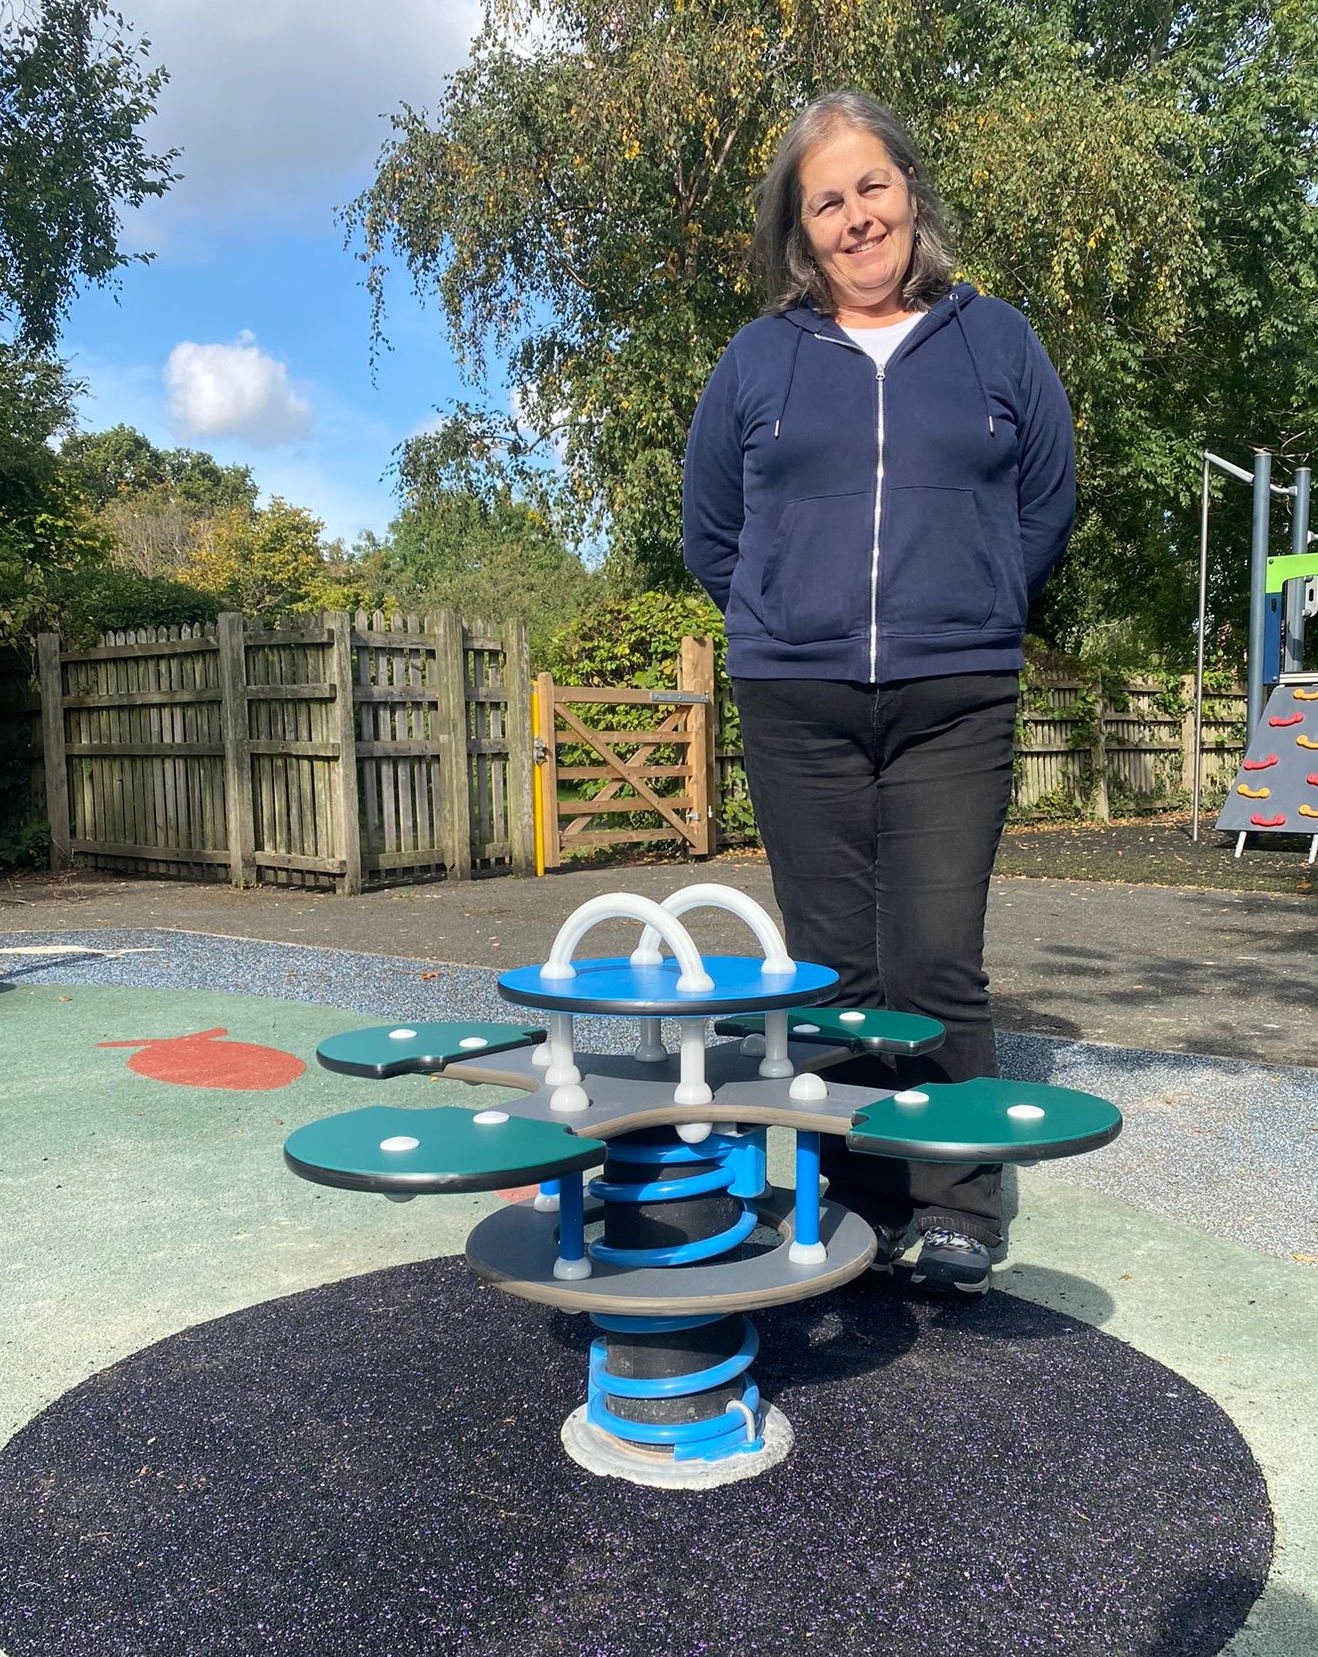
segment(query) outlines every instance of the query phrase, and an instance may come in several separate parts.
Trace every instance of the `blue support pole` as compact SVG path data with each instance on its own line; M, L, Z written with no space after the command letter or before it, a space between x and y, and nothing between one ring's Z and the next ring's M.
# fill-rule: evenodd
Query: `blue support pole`
M820 1241L820 1135L816 1132L797 1131L796 1138L795 1174L796 1211L795 1240L802 1245L811 1246Z
M585 1259L583 1176L581 1172L562 1176L558 1182L559 1210L559 1258L566 1262L577 1262Z

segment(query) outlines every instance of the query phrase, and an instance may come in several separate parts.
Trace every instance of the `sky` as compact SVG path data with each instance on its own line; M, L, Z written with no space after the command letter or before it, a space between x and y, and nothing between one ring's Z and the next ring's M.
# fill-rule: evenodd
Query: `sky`
M481 16L474 0L122 0L122 11L171 77L144 134L153 153L178 147L180 183L122 220L121 248L154 253L151 263L126 267L117 288L85 290L68 315L59 350L88 391L78 407L81 430L133 425L160 448L186 446L249 465L265 496L279 495L324 520L326 536L352 544L364 529L382 533L397 509L388 473L396 446L434 420L434 410L464 392L436 308L413 300L405 274L386 289L388 351L371 366L369 302L359 261L345 248L334 210L370 184L392 113L404 105L433 110L447 74L463 64Z

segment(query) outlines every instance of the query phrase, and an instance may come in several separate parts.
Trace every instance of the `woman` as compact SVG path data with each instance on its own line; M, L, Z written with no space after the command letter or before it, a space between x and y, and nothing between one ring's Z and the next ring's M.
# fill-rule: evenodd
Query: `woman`
M810 103L788 131L759 191L756 254L769 298L765 313L737 333L706 386L689 435L684 488L685 562L723 611L751 794L792 953L836 968L843 1004L918 1012L942 1020L948 1033L939 1052L896 1064L898 1085L997 1074L982 947L988 884L1011 790L1013 733L1027 605L1066 546L1074 518L1073 432L1065 392L1027 321L1012 307L951 281L953 262L938 204L900 123L865 94L839 91ZM907 1163L851 1155L830 1136L824 1163L835 1195L875 1224L883 1269L902 1252L913 1219L923 1241L913 1280L934 1289L979 1293L988 1286L991 1251L1001 1245L1000 1168Z

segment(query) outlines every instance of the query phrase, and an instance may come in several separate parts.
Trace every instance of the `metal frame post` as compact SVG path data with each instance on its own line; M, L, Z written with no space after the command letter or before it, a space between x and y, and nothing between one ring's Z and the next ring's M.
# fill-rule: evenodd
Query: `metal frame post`
M1253 475L1253 503L1250 566L1250 601L1247 658L1247 695L1246 746L1251 739L1263 712L1264 655L1269 513L1271 494L1271 452L1264 450L1255 450Z
M1305 624L1305 603L1304 584L1297 580L1288 584L1286 596L1283 672L1289 674L1303 672ZM1309 512L1310 468L1297 468L1293 476L1292 489L1293 497L1291 547L1292 555L1297 556L1307 553L1309 537Z

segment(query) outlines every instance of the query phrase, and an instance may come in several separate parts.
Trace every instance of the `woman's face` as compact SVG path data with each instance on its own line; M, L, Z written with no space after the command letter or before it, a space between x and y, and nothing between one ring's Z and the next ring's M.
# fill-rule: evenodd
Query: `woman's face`
M826 279L835 304L838 322L845 326L882 324L905 314L900 292L913 252L916 212L906 176L894 165L883 142L864 129L842 127L808 151L799 166L803 227L817 265Z

